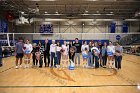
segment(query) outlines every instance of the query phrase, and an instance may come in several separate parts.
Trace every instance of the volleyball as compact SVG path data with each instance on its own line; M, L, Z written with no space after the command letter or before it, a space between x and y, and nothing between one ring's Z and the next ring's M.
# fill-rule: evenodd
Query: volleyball
M69 70L74 70L74 63L71 59L70 62Z

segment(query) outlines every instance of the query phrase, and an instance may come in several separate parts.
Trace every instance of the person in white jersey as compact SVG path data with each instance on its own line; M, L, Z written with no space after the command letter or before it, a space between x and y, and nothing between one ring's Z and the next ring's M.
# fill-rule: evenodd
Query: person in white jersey
M56 69L56 65L57 63L55 61L56 54L56 50L57 46L56 48L55 40L52 40L52 44L50 45L50 49L51 61L51 69L53 66L53 59L54 61L54 66Z
M109 41L109 45L107 46L107 50L108 60L107 64L108 68L114 68L115 63L114 62L114 58L115 50L115 46L111 43L113 42Z
M24 62L25 60L25 64L24 68L29 68L30 60L31 53L33 49L32 44L31 45L29 40L26 40L26 43L24 45L24 51L25 57Z

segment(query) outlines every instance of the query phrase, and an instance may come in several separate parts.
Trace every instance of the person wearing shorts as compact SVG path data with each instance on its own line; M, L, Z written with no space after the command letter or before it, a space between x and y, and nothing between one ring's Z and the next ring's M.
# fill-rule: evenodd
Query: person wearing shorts
M115 51L115 47L110 40L108 47L107 45L107 49L108 61L107 66L108 64L108 68L114 68L115 63L114 62L114 57Z
M18 69L18 61L20 58L20 64L19 64L21 68L22 66L21 67L22 61L22 59L24 55L23 49L24 45L22 38L21 40L20 38L17 44L16 43L15 52L16 61L15 64L16 62L16 67L14 68Z
M30 60L31 53L33 49L32 44L31 45L29 40L26 40L26 44L24 44L24 49L25 57L24 62L25 60L25 64L24 68L29 68Z

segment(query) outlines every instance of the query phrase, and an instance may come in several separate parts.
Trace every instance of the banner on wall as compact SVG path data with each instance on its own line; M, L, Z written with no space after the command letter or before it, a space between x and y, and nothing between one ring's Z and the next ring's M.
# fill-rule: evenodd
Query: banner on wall
M8 31L8 22L3 20L0 18L0 33L7 33Z
M122 26L122 33L127 33L128 31L128 24L127 23L123 23Z
M109 27L110 27L110 33L115 33L116 31L116 23L111 23Z
M53 33L53 25L51 24L42 24L44 25L40 25L40 33Z

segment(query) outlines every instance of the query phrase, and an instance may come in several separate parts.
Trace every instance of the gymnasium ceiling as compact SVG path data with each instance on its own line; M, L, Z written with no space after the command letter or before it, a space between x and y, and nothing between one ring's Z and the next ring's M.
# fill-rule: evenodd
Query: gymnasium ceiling
M3 12L10 11L15 17L19 17L19 14L21 14L27 17L46 18L53 18L72 19L131 19L135 18L136 19L140 19L140 0L1 0L0 3L0 9L1 13Z

